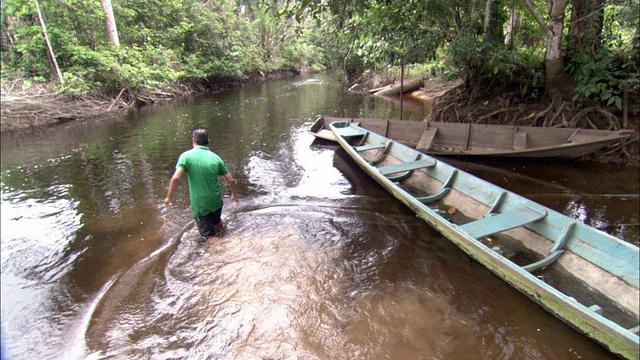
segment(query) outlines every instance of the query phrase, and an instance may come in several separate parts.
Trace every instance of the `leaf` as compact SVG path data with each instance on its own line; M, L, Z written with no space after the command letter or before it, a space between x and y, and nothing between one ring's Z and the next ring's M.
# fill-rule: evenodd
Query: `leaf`
M615 103L616 107L620 110L622 109L622 101L620 97L615 97Z

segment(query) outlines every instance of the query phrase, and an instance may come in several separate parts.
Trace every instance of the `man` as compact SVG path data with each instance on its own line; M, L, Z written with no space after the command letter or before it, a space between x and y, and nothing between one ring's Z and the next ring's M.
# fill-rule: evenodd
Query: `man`
M232 200L234 205L239 204L234 179L229 172L221 158L207 147L209 142L207 130L203 129L196 129L191 134L193 148L181 154L176 165L176 169L171 179L167 195L164 201L166 205L171 205L172 194L182 175L186 172L188 176L192 214L196 221L199 232L210 243L216 240L224 228L221 222L221 215L223 204L221 188L218 177L223 176L226 180L232 193Z

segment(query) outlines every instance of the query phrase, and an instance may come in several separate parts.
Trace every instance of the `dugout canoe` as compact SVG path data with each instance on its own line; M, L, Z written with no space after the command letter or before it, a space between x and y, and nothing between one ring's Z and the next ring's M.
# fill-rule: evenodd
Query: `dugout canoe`
M430 155L447 156L478 156L540 158L577 158L594 152L604 147L622 142L631 135L632 130L598 130L571 128L555 128L497 125L417 121L321 117L308 129L314 136L328 140L337 141L327 126L333 122L351 122L362 127Z
M639 252L638 247L465 172L430 156L352 123L346 122L332 122L329 126L340 145L366 173L424 220L474 259L564 322L603 345L612 352L629 359L639 359Z

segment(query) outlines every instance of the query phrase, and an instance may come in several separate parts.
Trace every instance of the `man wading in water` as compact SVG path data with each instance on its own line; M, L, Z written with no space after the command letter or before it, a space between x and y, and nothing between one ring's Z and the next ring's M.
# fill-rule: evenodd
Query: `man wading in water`
M186 151L180 155L176 165L176 170L171 179L167 195L164 201L166 205L171 205L172 194L182 175L186 172L188 176L192 214L196 221L200 235L207 239L210 244L217 240L222 234L224 227L221 221L221 215L223 204L221 188L218 177L223 176L226 180L232 193L232 200L234 205L239 204L234 179L229 172L221 158L207 147L209 142L207 130L203 129L196 129L191 133L193 149Z

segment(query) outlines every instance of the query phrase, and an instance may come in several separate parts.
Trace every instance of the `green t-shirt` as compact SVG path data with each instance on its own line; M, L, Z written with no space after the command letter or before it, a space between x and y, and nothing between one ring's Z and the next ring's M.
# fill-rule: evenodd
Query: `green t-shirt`
M219 209L223 206L222 194L218 177L227 174L228 170L220 157L205 146L195 146L194 148L181 154L178 160L176 167L180 167L187 172L189 185L192 214L194 218L206 215Z

